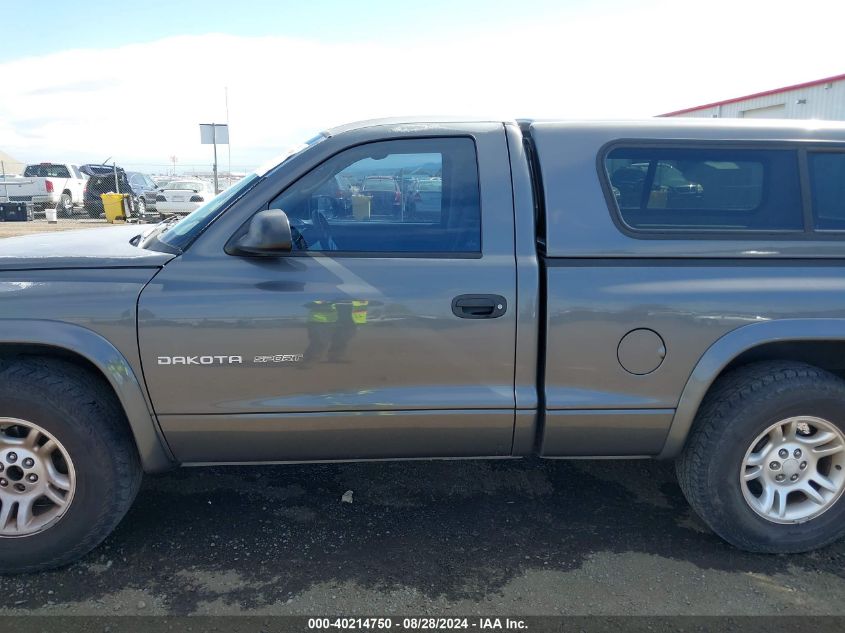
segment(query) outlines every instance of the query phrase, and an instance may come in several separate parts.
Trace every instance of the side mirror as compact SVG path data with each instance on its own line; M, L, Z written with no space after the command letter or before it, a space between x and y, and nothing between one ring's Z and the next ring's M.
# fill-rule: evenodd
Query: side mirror
M292 251L292 236L289 221L286 214L281 209L270 209L257 212L248 222L246 233L229 242L225 251L231 255L277 257Z

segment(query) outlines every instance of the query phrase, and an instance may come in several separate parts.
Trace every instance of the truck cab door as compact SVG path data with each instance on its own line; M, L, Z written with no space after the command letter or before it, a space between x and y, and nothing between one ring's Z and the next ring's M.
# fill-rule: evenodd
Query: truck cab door
M282 185L243 219L266 207L285 210L294 236L293 250L281 257L243 257L205 247L191 248L164 268L140 295L139 340L147 385L166 438L179 459L187 462L280 461L510 455L514 428L514 372L516 305L513 208L506 140L500 124L495 131L462 136L385 140L353 146L328 158L291 184ZM416 199L406 194L422 189L427 194Z

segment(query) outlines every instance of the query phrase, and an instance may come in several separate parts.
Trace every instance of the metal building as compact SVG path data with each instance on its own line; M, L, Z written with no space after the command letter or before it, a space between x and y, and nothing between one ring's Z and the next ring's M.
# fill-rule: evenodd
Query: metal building
M845 120L845 74L822 79L684 109L660 115L664 117L736 118L820 119L835 120Z

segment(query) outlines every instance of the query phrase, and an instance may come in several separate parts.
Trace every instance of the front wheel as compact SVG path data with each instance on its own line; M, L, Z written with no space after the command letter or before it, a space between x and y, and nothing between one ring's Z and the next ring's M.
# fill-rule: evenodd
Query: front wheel
M845 487L845 381L823 370L803 363L785 362L761 362L739 368L719 379L703 403L681 456L676 465L679 483L694 510L723 539L744 550L768 553L791 553L812 550L833 542L845 534L845 503L842 498Z
M131 505L140 483L141 472L138 454L127 428L124 414L104 381L77 366L58 359L27 358L11 362L0 373L0 573L31 572L60 566L76 560L98 545L114 528Z

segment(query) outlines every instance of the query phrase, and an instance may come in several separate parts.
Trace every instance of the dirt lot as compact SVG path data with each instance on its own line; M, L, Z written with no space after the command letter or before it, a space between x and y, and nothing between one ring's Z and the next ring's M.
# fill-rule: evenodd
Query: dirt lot
M443 461L363 464L188 469L147 478L133 509L107 542L81 562L57 572L0 579L0 614L356 614L360 615L423 614L843 614L845 608L845 543L803 556L760 556L741 553L724 544L691 516L668 464L645 461L611 462ZM341 503L341 495L352 489L353 503Z
M59 219L56 224L50 224L44 219L39 219L29 222L0 222L0 238L39 233L98 227L108 227L113 225L109 224L103 219L75 219Z

